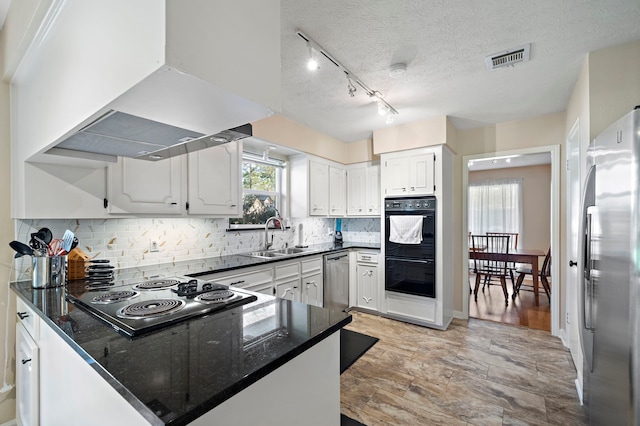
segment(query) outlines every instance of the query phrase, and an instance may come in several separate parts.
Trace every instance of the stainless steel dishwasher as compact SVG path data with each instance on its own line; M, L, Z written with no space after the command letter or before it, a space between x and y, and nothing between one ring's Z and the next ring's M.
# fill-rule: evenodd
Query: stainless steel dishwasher
M333 309L346 310L349 306L349 262L348 251L345 250L325 255L324 258L324 307Z

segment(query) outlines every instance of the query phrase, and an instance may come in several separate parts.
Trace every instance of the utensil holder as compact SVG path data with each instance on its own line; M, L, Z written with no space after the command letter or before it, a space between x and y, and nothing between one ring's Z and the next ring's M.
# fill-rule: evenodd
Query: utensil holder
M49 288L63 286L67 284L67 255L62 256L36 256L32 257L33 262L32 283L32 288Z

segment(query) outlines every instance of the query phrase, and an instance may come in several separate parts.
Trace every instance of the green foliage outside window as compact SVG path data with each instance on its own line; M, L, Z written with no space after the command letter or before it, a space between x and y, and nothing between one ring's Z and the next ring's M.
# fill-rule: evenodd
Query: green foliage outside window
M278 177L278 169L274 166L259 164L248 161L243 161L243 169L243 218L230 218L230 224L235 225L249 225L253 224L258 225L264 224L268 218L275 215L275 208L277 207L278 195L277 181Z

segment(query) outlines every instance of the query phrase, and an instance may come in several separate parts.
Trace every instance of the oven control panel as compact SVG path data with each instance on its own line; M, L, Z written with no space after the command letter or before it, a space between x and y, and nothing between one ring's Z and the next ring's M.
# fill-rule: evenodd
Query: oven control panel
M404 211L413 211L434 210L436 207L436 198L432 195L427 197L411 198L389 198L385 199L385 212Z

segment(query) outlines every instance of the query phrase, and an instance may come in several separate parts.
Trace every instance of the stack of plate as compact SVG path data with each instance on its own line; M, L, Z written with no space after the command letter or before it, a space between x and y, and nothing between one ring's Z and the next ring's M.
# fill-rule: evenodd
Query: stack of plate
M89 260L86 269L86 276L85 281L90 286L98 286L113 285L114 271L114 267L108 263L111 261L104 259L95 259L93 260Z

